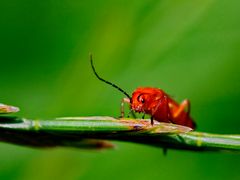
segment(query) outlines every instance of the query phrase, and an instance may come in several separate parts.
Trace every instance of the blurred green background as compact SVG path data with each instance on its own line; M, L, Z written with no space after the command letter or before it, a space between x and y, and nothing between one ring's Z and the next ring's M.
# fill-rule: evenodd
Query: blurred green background
M119 116L120 101L123 95L114 89L100 82L94 77L89 64L89 52L93 53L97 71L105 78L117 84L130 93L138 86L150 86L162 88L180 102L185 98L190 99L192 104L192 115L197 123L199 131L219 133L240 133L240 116L239 112L240 90L240 2L236 0L203 0L199 1L181 0L152 0L130 1L124 0L106 1L94 0L83 1L71 0L49 1L13 0L1 0L0 5L0 75L1 79L0 102L21 107L21 111L16 115L32 118L44 118L64 116L106 115L113 116ZM99 152L64 148L45 150L40 150L0 143L0 179L132 179L240 179L239 170L240 156L236 154L203 153L169 150L168 155L164 156L161 149L130 143L116 142L118 149Z

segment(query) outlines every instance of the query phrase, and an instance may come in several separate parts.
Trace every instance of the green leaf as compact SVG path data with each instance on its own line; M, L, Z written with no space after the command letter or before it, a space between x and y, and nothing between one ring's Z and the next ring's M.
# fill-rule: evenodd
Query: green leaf
M163 123L155 122L153 126L150 124L150 120L136 119L116 119L112 117L99 116L87 117L68 117L46 120L32 120L15 117L4 117L4 116L0 118L0 132L1 140L7 142L36 147L56 147L56 146L99 149L100 148L111 148L115 146L110 143L102 140L115 140L138 143L165 148L192 150L195 151L217 151L221 150L238 151L240 150L240 135L221 135L197 132L193 132L191 128L169 123Z

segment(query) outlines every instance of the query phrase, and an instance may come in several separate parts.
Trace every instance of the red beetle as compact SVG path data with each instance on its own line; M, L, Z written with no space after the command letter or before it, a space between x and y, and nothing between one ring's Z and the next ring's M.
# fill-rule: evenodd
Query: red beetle
M107 81L102 78L97 74L93 64L92 55L90 55L90 59L92 68L94 73L98 79L114 87L127 96L127 98L123 98L121 106L121 116L124 117L124 109L123 107L124 103L129 103L132 111L140 113L149 114L151 117L151 123L153 126L155 120L161 122L168 122L181 125L190 127L190 128L194 129L196 125L190 116L190 104L189 100L184 100L180 105L175 101L167 94L162 90L158 88L146 87L139 87L132 93L132 97L119 87L111 82Z

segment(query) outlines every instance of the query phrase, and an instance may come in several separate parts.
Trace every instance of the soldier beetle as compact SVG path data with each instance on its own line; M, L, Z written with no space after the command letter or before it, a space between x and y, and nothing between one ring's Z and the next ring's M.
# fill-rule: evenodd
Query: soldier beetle
M190 101L186 99L180 104L179 104L174 100L166 93L162 89L150 87L139 87L133 92L131 96L122 89L116 85L100 77L97 73L93 64L92 56L90 53L90 60L92 69L94 73L99 80L104 82L110 85L118 90L128 97L122 99L121 108L121 117L124 117L124 103L130 104L130 110L134 112L140 113L147 114L151 116L151 123L153 126L155 120L161 122L168 122L180 125L187 126L193 129L197 126L190 116Z

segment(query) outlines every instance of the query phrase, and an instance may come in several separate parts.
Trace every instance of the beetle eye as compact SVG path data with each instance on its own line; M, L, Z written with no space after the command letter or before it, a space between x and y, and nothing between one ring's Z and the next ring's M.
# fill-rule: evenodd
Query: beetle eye
M137 99L138 99L139 102L144 103L145 101L142 94L140 94Z

